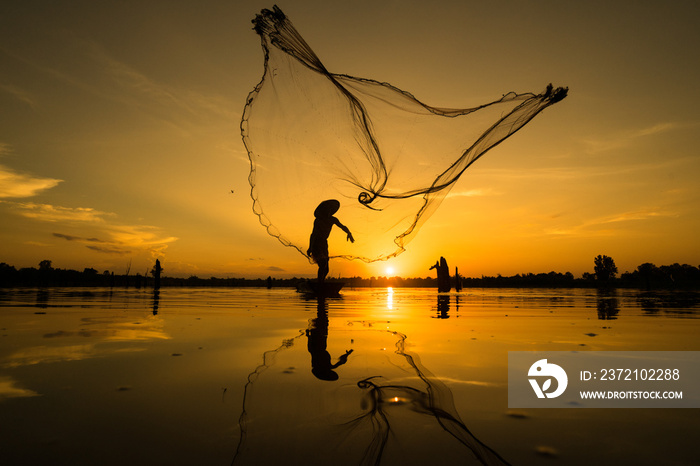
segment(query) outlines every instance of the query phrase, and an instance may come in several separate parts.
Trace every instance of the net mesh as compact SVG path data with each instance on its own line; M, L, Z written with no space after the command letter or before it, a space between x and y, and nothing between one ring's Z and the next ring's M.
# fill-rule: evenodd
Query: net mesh
M255 30L261 37L265 63L262 80L248 96L241 121L241 133L250 161L249 179L254 212L270 235L306 256L314 209L324 199L337 199L342 203L336 217L353 232L355 243L346 242L344 234L330 234L329 247L331 256L368 262L387 259L400 254L468 167L492 148L520 129L545 108L563 99L568 89L548 86L542 94L509 92L495 101L471 108L442 108L426 105L409 93L384 82L329 72L280 9L275 6L272 10L263 10L253 21Z

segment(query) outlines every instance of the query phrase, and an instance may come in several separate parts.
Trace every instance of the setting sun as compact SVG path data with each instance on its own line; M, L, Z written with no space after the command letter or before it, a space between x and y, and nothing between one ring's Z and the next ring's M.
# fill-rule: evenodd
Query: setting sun
M395 271L394 267L387 267L385 270L387 277L394 276L395 272Z

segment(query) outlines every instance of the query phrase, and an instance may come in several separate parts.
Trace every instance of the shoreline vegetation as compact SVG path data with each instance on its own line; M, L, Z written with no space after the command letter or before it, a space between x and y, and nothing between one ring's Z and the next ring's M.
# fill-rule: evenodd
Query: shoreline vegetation
M676 264L662 266L646 263L639 266L632 272L625 272L616 278L617 270L613 261L606 256L597 256L593 273L585 273L579 278L575 278L571 272L526 273L505 277L500 275L475 277L451 276L452 286L456 289L457 279L462 288L621 288L677 290L700 290L700 268L685 264ZM0 263L0 288L15 287L133 287L137 288L182 287L265 287L270 288L295 287L309 278L275 278L271 276L264 278L201 278L193 275L187 278L160 276L160 269L155 266L148 274L116 274L107 270L101 273L93 268L86 268L82 271L53 268L50 260L43 260L37 268L16 268L5 263ZM335 278L328 281L343 281L346 287L399 287L438 288L437 277L409 278L384 276L365 278L356 276ZM609 259L605 266L602 259Z

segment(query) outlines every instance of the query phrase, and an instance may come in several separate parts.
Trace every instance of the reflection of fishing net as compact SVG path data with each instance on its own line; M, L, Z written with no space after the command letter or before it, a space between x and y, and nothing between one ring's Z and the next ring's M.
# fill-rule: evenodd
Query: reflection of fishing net
M386 325L358 322L328 327L327 316L315 320L315 325L325 325L315 337L313 331L306 331L307 344L297 338L264 355L264 363L252 373L246 386L241 422L242 436L233 464L376 465L434 464L437 457L440 464L507 464L500 456L473 436L457 413L449 388L422 367L417 357L404 350L405 335L380 329ZM334 363L350 350L354 350L347 360L333 369L338 376L332 381L312 372L312 367L320 352L329 354Z
M440 203L464 170L487 151L518 130L542 110L566 96L566 89L549 87L540 95L509 93L491 103L464 109L436 108L425 105L410 94L388 84L329 72L278 7L264 11L254 19L255 30L260 34L265 55L264 78L249 95L241 122L242 137L251 161L250 183L255 212L269 234L305 254L314 208L322 199L339 199L342 205L337 217L354 233L356 244L346 244L343 235L331 236L330 250L334 256L367 261L381 260L398 255Z

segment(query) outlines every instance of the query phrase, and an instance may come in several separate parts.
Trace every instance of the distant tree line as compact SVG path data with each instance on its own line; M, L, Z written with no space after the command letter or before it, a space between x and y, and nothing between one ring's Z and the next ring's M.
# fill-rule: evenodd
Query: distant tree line
M700 267L684 264L657 266L646 262L631 272L626 272L617 277L618 270L612 258L602 255L594 258L593 273L586 272L579 278L575 278L571 272L527 273L506 277L500 275L475 278L459 277L462 287L571 288L611 287L648 289L700 289ZM157 270L156 266L149 272L143 274L117 274L106 270L101 273L93 268L86 268L82 271L53 268L51 260L42 260L37 268L16 268L5 263L0 263L0 287L40 287L44 286L77 287L87 286L102 287L154 287ZM194 275L187 278L160 276L160 286L193 287L294 287L307 279L298 277L284 279L271 277L254 279L238 278L200 278ZM437 287L437 277L416 278L390 277L346 277L341 279L349 287Z
M39 268L22 268L18 269L5 263L0 263L0 287L23 286L35 287L46 286L71 287L89 286L100 287L153 287L155 283L156 270L155 266L150 272L132 274L128 272L124 274L117 274L106 270L101 273L93 268L85 268L82 272L77 270L53 268L50 260L40 261ZM178 278L163 276L160 279L160 286L241 286L258 287L267 285L267 279L219 278L201 279L195 276L187 278ZM284 286L293 286L291 283Z
M24 286L33 287L47 286L70 287L92 286L97 287L155 287L156 266L150 272L142 274L117 274L106 270L101 273L93 268L86 268L82 271L67 269L53 268L50 260L40 261L39 268L24 268L18 269L5 263L0 263L0 287ZM160 276L160 286L191 287L295 287L307 278L258 278L254 279L244 278L203 278L193 275L187 278ZM373 277L369 278L355 277L342 278L348 287L386 287L390 286L417 287L436 287L436 278Z
M608 256L600 255L594 259L594 273L585 272L581 278L575 278L569 271L563 274L554 272L535 274L530 273L508 277L496 276L497 277L463 278L464 287L583 287L587 288L596 287L655 289L700 289L700 268L686 264L681 265L677 263L658 267L651 263L645 263L639 266L632 272L625 272L618 278L618 270L613 259Z

